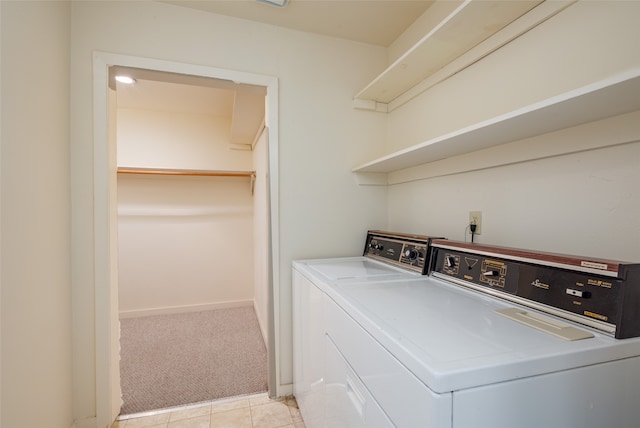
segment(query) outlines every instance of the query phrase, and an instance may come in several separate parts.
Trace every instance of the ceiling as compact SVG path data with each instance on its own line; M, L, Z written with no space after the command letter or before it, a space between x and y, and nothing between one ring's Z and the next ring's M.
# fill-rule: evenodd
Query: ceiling
M231 119L234 100L234 92L230 90L150 80L138 79L134 85L128 85L117 82L118 108L141 110L161 111L165 112L193 114L202 114Z
M111 87L117 90L117 108L189 114L202 114L224 120L228 123L230 135L230 143L234 145L250 146L263 125L265 110L266 87L235 83L227 80L186 75L127 67L115 66L110 68ZM115 82L116 75L125 75L135 79L135 84L131 85Z
M314 33L387 47L433 4L433 0L290 0L284 8L268 5L255 0L156 0L161 2L194 9L283 27L291 29Z

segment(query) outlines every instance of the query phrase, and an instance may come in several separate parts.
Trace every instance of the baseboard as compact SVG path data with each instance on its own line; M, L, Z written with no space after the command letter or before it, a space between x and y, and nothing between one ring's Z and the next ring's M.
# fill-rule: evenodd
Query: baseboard
M279 397L283 397L293 395L293 385L294 384L291 383L287 384L282 384L278 386L277 391L277 396Z
M121 311L119 314L120 319L135 318L156 315L163 315L181 313L204 311L209 310L230 308L250 306L254 305L254 300L242 300L240 301L236 301L220 302L203 304L156 308L145 309L126 311Z
M268 349L268 332L267 325L265 325L265 321L263 321L263 318L261 313L255 301L253 302L254 310L259 326L265 346L266 349Z
M95 417L88 417L90 418L85 418L78 420L75 421L71 427L72 428L96 428L97 421Z

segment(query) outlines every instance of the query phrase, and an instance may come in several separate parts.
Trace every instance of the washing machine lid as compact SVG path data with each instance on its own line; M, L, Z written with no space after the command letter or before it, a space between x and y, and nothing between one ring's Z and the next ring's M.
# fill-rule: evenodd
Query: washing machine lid
M420 276L419 274L389 265L366 257L363 256L359 257L351 257L326 259L304 260L296 263L302 266L312 274L319 275L325 280L331 282L353 282L371 280L380 280L382 281L407 278L408 279Z
M591 339L567 341L521 324L496 313L496 309L517 306L509 302L468 290L431 278L404 281L347 283L328 285L324 287L328 295L361 325L383 346L429 387L434 392L443 393L595 364L640 355L640 339L617 340L594 331Z

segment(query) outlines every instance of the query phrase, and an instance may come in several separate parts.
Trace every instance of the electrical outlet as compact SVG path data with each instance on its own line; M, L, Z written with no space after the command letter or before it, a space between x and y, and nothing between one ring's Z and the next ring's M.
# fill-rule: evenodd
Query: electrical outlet
M469 214L469 224L475 224L476 228L475 235L480 235L482 231L482 212L480 211L470 211ZM469 233L470 235L470 230Z

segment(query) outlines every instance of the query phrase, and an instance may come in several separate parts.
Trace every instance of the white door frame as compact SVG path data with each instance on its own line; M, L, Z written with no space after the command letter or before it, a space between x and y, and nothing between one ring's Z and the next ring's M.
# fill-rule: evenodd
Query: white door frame
M269 374L269 394L277 396L281 395L280 384L279 353L280 338L279 317L273 315L279 313L279 246L278 141L278 81L276 77L190 64L100 52L95 52L93 57L93 125L94 175L94 257L96 368L96 420L98 428L109 425L118 413L120 405L119 360L119 335L117 306L117 214L115 181L117 172L115 138L109 139L109 66L131 67L228 80L241 83L267 87L265 123L268 131L268 161L270 232L270 269L268 329L270 338L268 346Z

